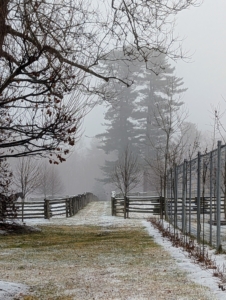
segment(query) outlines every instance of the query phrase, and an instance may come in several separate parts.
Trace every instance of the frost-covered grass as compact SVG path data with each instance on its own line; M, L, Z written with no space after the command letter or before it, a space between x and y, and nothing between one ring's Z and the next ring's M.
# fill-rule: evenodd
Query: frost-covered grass
M139 219L124 219L110 216L109 203L91 203L76 216L69 219L52 220L49 224L39 225L42 231L29 234L0 237L1 250L0 255L0 272L2 280L22 283L30 286L31 290L24 295L20 295L17 299L30 300L64 300L109 299L154 300L165 299L169 300L214 299L214 295L210 293L208 288L195 283L186 276L186 272L178 267L175 261L165 249L157 244L153 238L145 228L146 224Z
M169 229L169 224L165 221L161 221L159 224L161 225L162 229L159 230L149 222L149 224L144 220L143 223L150 234L158 244L164 247L171 255L175 260L177 264L181 269L186 271L188 277L196 283L209 287L214 294L217 299L222 300L226 300L226 283L225 279L226 269L226 253L216 254L216 250L205 244L204 255L203 257L203 248L194 240L192 244L195 247L192 251L190 247L190 249L182 243L181 245L177 242L172 243L172 237L168 234L163 236L163 227L167 231L170 230L172 234L173 232L172 228Z
M123 299L151 299L166 299L176 299L181 297L185 299L194 299L195 295L205 294L204 289L187 280L183 273L173 264L168 254L164 251L141 229L133 230L118 228L105 230L97 227L64 227L44 227L42 233L35 234L18 237L8 237L4 244L4 253L1 257L1 274L5 273L2 279L9 279L13 281L19 281L33 287L34 292L30 294L30 298L23 299ZM187 297L188 291L192 297ZM10 250L7 256L7 250Z

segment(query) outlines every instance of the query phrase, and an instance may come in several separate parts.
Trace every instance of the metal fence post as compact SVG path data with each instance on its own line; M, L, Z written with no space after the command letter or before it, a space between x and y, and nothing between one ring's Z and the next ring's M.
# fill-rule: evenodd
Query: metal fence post
M174 236L175 234L175 228L177 228L177 194L178 178L177 166L175 163L174 170Z
M171 179L170 174L171 176L171 169L167 171L166 182L166 187L165 200L164 198L165 204L165 218L170 224L169 211L169 199L171 199L171 188L170 190Z
M160 195L159 203L160 205L160 219L163 219L163 210L162 195L162 188L163 184L161 183L163 183L162 176L160 176L160 186L161 184L160 192L161 190Z
M221 199L220 195L221 183L221 141L218 141L217 158L217 172L216 185L217 211L217 251L221 251L221 240L220 236L221 216Z
M187 175L187 160L184 160L183 167L183 180L182 185L183 183L182 191L183 195L182 193L182 233L185 234L186 230L186 199L187 181L186 183Z
M213 195L212 191L213 185L212 179L213 173L213 154L214 153L210 152L210 232L209 241L211 246L212 244L212 212L213 214L212 207L212 199Z
M200 183L201 167L201 154L202 153L198 152L198 158L197 175L197 242L200 243L200 236L201 230L200 215L201 211L200 210L200 191L201 187Z
M173 181L173 171L171 167L170 172L170 187L169 185L170 193L170 219L171 225L173 221L172 216L172 211L173 195L173 186L174 188Z
M192 188L192 173L191 175L192 169L192 163L190 159L189 168L189 234L191 234L191 204Z

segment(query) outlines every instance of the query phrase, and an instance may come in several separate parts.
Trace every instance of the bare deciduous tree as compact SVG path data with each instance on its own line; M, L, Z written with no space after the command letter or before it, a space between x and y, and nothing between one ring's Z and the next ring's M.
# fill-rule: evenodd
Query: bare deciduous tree
M214 123L213 126L212 146L212 148L213 150L215 146L216 148L217 140L220 139L225 143L226 141L226 136L225 138L226 133L226 129L224 124L223 121L225 113L225 111L222 111L222 110L219 103L218 105L214 107L213 105L212 110ZM223 179L221 185L221 192L223 193L224 197L224 217L226 220L226 151L224 150L225 152L224 159L222 159L222 162L225 164L222 166L221 175ZM226 102L225 98L224 101Z
M46 198L47 196L51 196L62 195L64 191L64 187L62 181L58 172L57 171L56 167L50 165L46 163L42 163L40 167L40 184L38 188L38 192L44 196Z
M115 167L112 173L112 181L115 185L121 192L124 196L127 196L129 192L138 186L141 180L141 170L138 161L138 157L132 153L132 152L129 147L130 146L127 146L124 151L124 152L119 158L115 165Z
M185 126L185 121L188 113L180 107L184 104L177 95L186 90L180 87L183 83L180 78L178 80L174 75L167 79L168 82L164 89L163 97L159 99L152 99L152 109L149 126L153 129L149 130L147 139L151 154L150 156L146 158L146 162L151 166L152 173L157 176L157 180L163 179L163 186L164 192L166 187L166 176L168 168L172 167L175 163L180 162L182 153L182 137L187 129ZM153 130L155 131L155 136L151 135Z
M40 185L40 166L38 161L33 159L32 157L21 157L23 158L19 158L16 167L16 169L13 174L14 174L14 179L13 181L15 185L22 193L22 201L24 201L26 197L36 191L37 189Z
M118 79L114 72L118 62L123 60L124 64L128 61L139 60L145 62L147 67L158 73L161 68L160 64L153 67L152 57L157 51L175 59L182 57L180 46L176 51L175 38L173 34L173 21L178 12L198 3L196 0L157 1L104 1L100 0L96 2L89 0L79 1L63 0L0 0L0 103L1 157L20 156L53 152L57 152L57 159L63 161L62 153L69 151L63 145L74 146L74 135L77 131L79 122L82 115L78 110L77 101L82 95L100 95L106 98L105 87L98 84L114 80L119 80L129 86L134 79L129 78L129 66L127 75ZM113 60L117 63L115 68L102 69L97 66L107 60ZM117 49L123 50L123 59L114 54ZM71 101L67 99L72 92Z

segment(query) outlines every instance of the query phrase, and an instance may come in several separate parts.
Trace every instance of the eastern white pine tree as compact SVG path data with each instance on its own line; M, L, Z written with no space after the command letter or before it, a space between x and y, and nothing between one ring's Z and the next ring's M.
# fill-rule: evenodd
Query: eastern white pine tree
M183 101L178 101L178 97L187 90L183 86L183 82L181 78L177 78L174 74L175 69L170 66L167 62L165 56L159 55L155 63L163 65L163 70L158 76L152 72L147 70L144 65L140 64L140 70L137 77L136 84L139 94L136 101L136 110L133 115L138 125L137 130L139 133L140 142L142 154L145 162L144 167L144 180L143 184L144 192L154 188L152 183L156 184L153 180L154 173L156 173L156 163L158 166L158 170L162 170L157 176L165 174L165 170L168 166L168 158L170 149L170 145L173 141L176 134L175 125L175 117L183 104Z
M143 158L143 187L145 191L153 187L149 183L151 182L150 178L155 173L164 176L165 172L169 164L169 154L170 150L175 144L177 132L174 123L179 120L176 116L184 102L177 99L186 90L183 86L183 82L181 78L177 78L174 74L175 69L168 64L164 55L156 55L155 65L162 65L164 70L158 75L147 69L144 63L134 63L131 65L125 65L131 70L131 75L134 79L134 83L129 89L119 84L112 86L108 93L113 95L107 111L105 115L105 121L106 131L97 136L101 141L100 148L107 153L115 153L115 161L106 161L103 170L106 176L106 183L112 179L109 175L114 167L115 163L128 145L133 153L139 156L140 162ZM118 71L122 77L126 66L122 64L122 67Z

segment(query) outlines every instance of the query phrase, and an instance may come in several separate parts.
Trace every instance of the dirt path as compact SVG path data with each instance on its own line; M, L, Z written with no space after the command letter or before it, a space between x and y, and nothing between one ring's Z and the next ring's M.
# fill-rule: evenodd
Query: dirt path
M0 272L2 280L25 284L31 287L30 292L25 295L20 295L16 299L32 300L36 299L45 300L69 300L76 299L80 300L101 299L157 300L161 299L170 300L209 300L216 299L207 288L198 285L189 280L185 273L178 268L173 258L149 236L145 229L141 219L124 219L110 216L110 202L93 202L72 218L63 218L53 219L47 223L40 224L42 231L34 234L10 237L0 237L1 250L0 255Z

